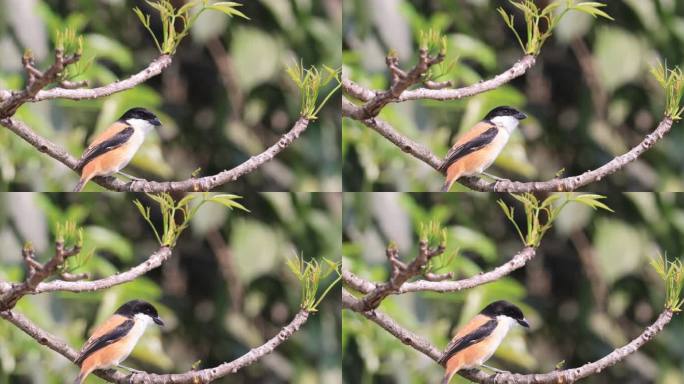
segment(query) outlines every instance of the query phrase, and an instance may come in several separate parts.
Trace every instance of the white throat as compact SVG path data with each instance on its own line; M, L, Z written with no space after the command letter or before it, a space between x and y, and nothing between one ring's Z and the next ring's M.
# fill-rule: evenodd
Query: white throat
M154 126L146 120L142 119L132 118L126 120L126 123L133 127L136 131L139 131L145 134L146 134L153 130Z
M517 128L519 124L519 120L512 116L497 116L493 118L490 121L498 127L505 130L510 135L513 131L513 130Z

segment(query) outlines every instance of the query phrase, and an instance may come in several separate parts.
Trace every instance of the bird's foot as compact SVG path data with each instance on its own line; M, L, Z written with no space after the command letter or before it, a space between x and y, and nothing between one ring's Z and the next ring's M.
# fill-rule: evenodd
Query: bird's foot
M129 179L133 181L139 181L144 179L140 178L139 178L128 174L121 171L119 171L118 174L122 175Z
M492 175L488 173L482 172L481 174L497 182L504 181L510 181L507 179Z
M120 364L116 366L119 368L121 368L134 374L144 373L143 372L143 371L135 369L134 369Z
M495 375L502 374L506 374L511 372L503 370L502 370L492 367L482 364L481 367L483 367L494 372Z

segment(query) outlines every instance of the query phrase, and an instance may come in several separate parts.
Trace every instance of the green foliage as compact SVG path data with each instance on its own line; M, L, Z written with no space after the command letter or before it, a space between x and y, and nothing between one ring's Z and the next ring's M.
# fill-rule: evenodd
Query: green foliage
M159 194L147 194L147 196L158 204L161 213L162 221L161 235L152 221L151 216L151 211L149 206L145 206L137 199L132 201L152 229L158 241L161 246L174 247L178 239L182 233L189 225L191 220L195 215L200 207L206 203L211 202L219 204L230 209L236 208L249 213L247 209L235 200L241 198L241 196L229 194L217 194L213 195L208 193L196 194L198 193L190 193L177 202L169 193L161 193ZM192 204L190 203L200 196L200 200ZM178 217L181 222L176 222Z
M684 75L679 67L675 67L674 69L669 69L659 61L658 64L651 68L651 73L666 92L666 100L665 115L674 120L680 120L682 115L684 112L684 107L680 107L681 100L684 95Z
M63 264L59 266L59 273L71 273L86 265L90 260L94 253L94 249L82 250L84 242L84 229L77 226L75 221L68 220L63 223L56 223L55 232L55 240L59 243L66 249L73 248L79 251L77 254L67 258Z
M664 256L658 253L657 257L651 259L650 264L665 283L666 292L665 307L666 308L674 312L680 312L682 307L684 304L684 299L681 299L681 293L684 286L684 266L680 259L676 259L673 261L668 260L666 255Z
M614 211L600 200L607 198L605 196L593 194L580 194L578 195L569 193L559 194L552 194L541 202L533 193L526 193L522 194L511 194L509 195L522 204L525 214L527 228L524 234L515 220L514 216L515 212L514 207L508 205L502 200L496 201L508 219L514 226L522 242L527 246L534 247L538 247L545 233L552 227L554 222L564 207L571 202L581 203L594 209L603 209L612 212ZM564 200L559 202L557 202L563 196Z
M174 54L183 38L187 36L191 28L201 13L207 10L214 10L222 12L230 17L237 16L250 20L247 16L235 8L242 6L242 4L235 2L219 2L211 4L206 0L194 0L186 3L176 10L170 0L157 0L155 1L145 0L148 5L158 11L162 27L162 33L161 44L157 37L151 29L151 24L150 15L144 14L140 8L136 7L133 10L143 25L148 31L153 38L158 50L163 54ZM180 31L176 31L176 23L179 20L182 24ZM191 9L200 4L200 9L191 14Z
M318 113L326 103L341 86L341 67L336 69L323 65L325 74L314 66L312 66L307 70L302 63L295 63L285 69L287 73L300 90L300 116L312 120L317 118ZM321 103L317 105L320 89L330 83L333 79L338 83L325 97Z
M560 0L552 2L542 9L537 6L533 0L509 0L510 4L522 12L525 20L526 30L526 41L525 43L514 27L514 15L509 15L501 6L497 10L506 24L514 33L520 45L525 53L535 56L539 54L544 43L552 34L554 29L566 13L572 10L582 12L590 15L595 18L599 16L608 19L613 20L613 18L605 12L599 9L607 5L599 2L581 2L577 3L576 0L565 0L565 10L557 13L557 9L562 5ZM542 32L543 23L546 29Z
M301 286L301 308L309 312L315 312L321 302L331 290L341 279L341 262L335 262L323 257L323 264L316 259L304 260L303 255L296 255L292 258L288 258L286 264L299 281ZM320 283L334 272L337 274L337 278L327 286L317 299L317 297Z
M60 51L65 55L71 55L82 56L84 49L84 39L82 35L78 34L74 28L67 27L62 31L56 31L55 38L55 48ZM83 75L90 67L94 60L94 56L84 60L81 59L72 64L68 65L58 76L57 81L65 81L72 80L77 77Z
M62 31L57 31L56 34L55 44L55 48L60 51L67 55L82 55L83 51L83 36L77 36L75 30L71 28L67 28Z
M75 221L67 221L62 224L57 223L55 232L56 242L60 243L67 247L82 247L83 243L83 228L77 228Z
M431 66L424 76L427 81L436 81L446 76L454 70L458 62L458 57L452 58L446 58L448 54L448 38L441 33L431 28L426 31L422 30L420 31L419 42L421 49L426 49L429 54L432 55L437 54L445 57L445 59L436 65Z
M426 224L420 222L419 229L420 242L426 242L429 247L436 246L446 247L447 243L447 229L441 227L436 221L431 221Z

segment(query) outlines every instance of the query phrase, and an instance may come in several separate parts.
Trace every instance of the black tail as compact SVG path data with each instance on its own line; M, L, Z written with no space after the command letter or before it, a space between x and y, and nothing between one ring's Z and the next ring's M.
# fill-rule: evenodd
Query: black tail
M441 192L449 192L450 189L454 182L447 179L446 179L441 189Z
M81 384L84 378L84 374L82 373L80 373L75 380L73 384Z
M74 192L80 192L88 181L87 179L81 178L78 183L75 187L73 191Z

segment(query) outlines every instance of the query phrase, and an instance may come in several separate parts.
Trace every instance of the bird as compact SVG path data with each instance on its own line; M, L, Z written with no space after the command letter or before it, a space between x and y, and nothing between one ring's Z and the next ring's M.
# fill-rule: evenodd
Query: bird
M140 300L133 300L125 303L118 308L115 313L95 330L83 346L74 363L80 366L80 372L73 384L81 384L92 371L99 369L107 369L117 366L125 368L119 364L128 357L149 324L153 322L161 326L164 325L155 307L148 302Z
M459 370L476 368L482 366L498 371L483 364L493 355L512 326L517 324L529 329L529 324L519 307L505 300L499 300L489 304L458 331L446 348L438 363L445 366L446 370L441 384L448 384L451 379Z
M518 127L520 120L527 119L527 115L512 107L506 106L500 106L493 109L479 122L457 140L447 154L439 170L446 173L446 178L441 191L447 193L455 181L464 176L470 176L482 173L494 162L508 141L511 134Z
M144 141L146 135L157 127L162 125L156 115L144 108L137 107L128 110L116 121L96 137L83 153L75 168L82 173L80 179L73 192L80 192L89 180L97 176L108 176L120 172L131 160Z

